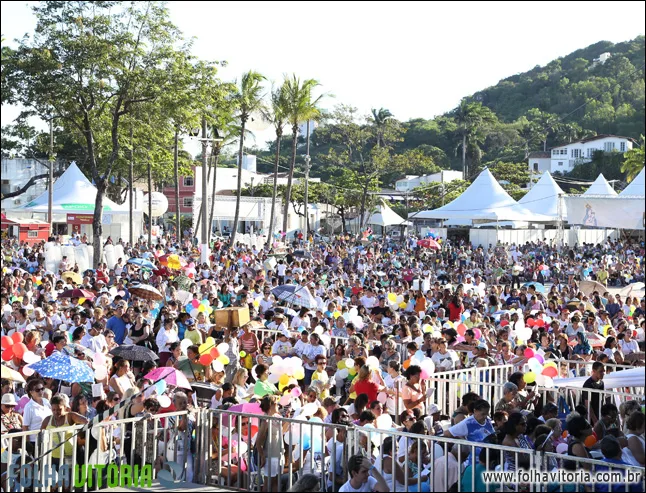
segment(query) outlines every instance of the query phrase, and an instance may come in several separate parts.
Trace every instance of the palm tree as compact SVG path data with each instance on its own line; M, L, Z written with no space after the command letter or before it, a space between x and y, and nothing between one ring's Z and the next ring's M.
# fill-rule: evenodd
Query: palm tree
M242 167L245 132L245 126L252 113L263 110L264 108L263 98L264 96L261 84L266 78L258 72L252 70L243 74L238 92L235 96L240 120L240 139L238 165L237 190L236 204L233 229L231 236L231 245L234 246L239 221L240 207L240 201L242 186Z
M626 181L631 182L640 172L644 168L645 162L645 142L644 135L641 135L640 140L640 145L635 147L625 153L625 159L621 167L621 171L626 174Z
M215 203L218 159L223 147L230 144L236 139L240 132L240 127L234 124L230 121L226 122L220 121L217 125L212 127L210 132L212 136L218 135L221 140L214 143L211 157L212 159L212 166L209 170L209 181L211 170L214 174L211 196L212 197L209 218L209 228L212 228L213 222Z
M313 100L312 95L312 90L321 84L312 78L302 81L294 75L290 78L286 78L284 84L289 108L287 119L292 127L292 157L285 199L283 223L283 232L287 232L289 205L291 198L292 185L297 151L297 143L299 128L299 123L310 120L317 119L320 115L320 110L317 105L322 98L322 95ZM307 210L305 213L307 218Z
M287 86L285 80L280 87L272 90L271 97L271 111L266 112L265 117L268 121L271 121L275 129L276 135L276 148L273 181L273 189L271 210L270 223L269 229L267 233L267 245L271 245L275 226L275 214L278 183L277 182L280 154L281 143L284 129L287 123L287 119L289 114L289 101L287 97Z
M467 150L471 140L477 140L482 135L482 131L486 125L495 121L495 116L490 109L477 102L469 102L464 98L458 107L453 111L453 115L457 124L459 133L462 137L462 163L464 179L468 180L468 170L466 160Z
M374 109L371 109L372 117L372 121L376 128L377 141L376 143L377 147L381 147L384 143L384 133L388 120L393 119L394 115L387 109L381 108L378 110Z

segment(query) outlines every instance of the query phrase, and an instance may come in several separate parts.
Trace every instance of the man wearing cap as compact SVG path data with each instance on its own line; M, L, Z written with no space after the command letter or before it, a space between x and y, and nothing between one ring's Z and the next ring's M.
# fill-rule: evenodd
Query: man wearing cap
M183 322L186 328L183 339L189 339L193 344L198 346L202 344L202 335L199 330L197 330L195 319L190 317Z
M285 317L283 313L277 311L274 315L273 319L274 320L267 325L267 329L274 330L283 331L287 332L287 326L285 323Z

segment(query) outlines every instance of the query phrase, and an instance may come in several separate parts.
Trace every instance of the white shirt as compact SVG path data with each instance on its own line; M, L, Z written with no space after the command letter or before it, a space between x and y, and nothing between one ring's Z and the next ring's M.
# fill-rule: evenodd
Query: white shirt
M268 310L272 308L274 304L274 300L270 298L269 300L265 300L264 298L259 301L260 312L263 313Z
M302 341L302 339L299 339L296 343L294 347L294 351L295 353L298 357L302 357L306 348L309 344Z
M282 342L278 340L272 345L272 354L277 355L283 357L288 357L292 349L292 344L288 341Z
M624 341L626 340L621 340L619 341L619 345L621 349L621 352L625 355L630 355L628 354L639 352L639 346L637 341L633 339L632 339L628 342Z
M163 352L170 352L169 346L173 343L178 341L178 334L176 330L172 329L168 332L166 329L162 328L158 333L156 337L156 343L160 353Z
M315 346L309 343L305 348L303 352L301 357L304 356L313 361L316 356L325 354L325 350L324 346L320 345L321 344ZM304 365L305 369L312 370L310 371L316 370L317 367L315 361Z
M52 415L51 407L50 403L47 399L43 398L43 405L38 404L32 399L26 404L23 413L23 425L28 427L29 431L40 430L43 420L47 417ZM31 442L35 442L37 437L35 434L29 437Z
M339 492L372 492L376 486L378 482L373 476L368 476L368 481L362 484L359 489L356 489L351 486L350 480L343 484L339 490Z

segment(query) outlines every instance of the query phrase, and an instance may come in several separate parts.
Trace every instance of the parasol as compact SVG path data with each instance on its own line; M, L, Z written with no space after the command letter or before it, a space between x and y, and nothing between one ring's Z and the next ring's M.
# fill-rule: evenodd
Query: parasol
M129 287L128 289L129 293L143 299L156 301L163 300L164 296L155 288L147 284L138 284Z
M129 361L154 361L160 358L159 356L151 350L143 346L131 345L123 345L115 348L110 351L110 354Z
M584 293L587 296L591 296L594 291L597 291L601 295L608 290L603 284L596 281L586 281L580 281L579 287L580 291Z
M25 380L22 375L18 372L2 364L1 366L0 378L9 380L9 381L21 383L25 383Z
M63 280L67 281L67 279L71 278L73 282L77 284L81 284L82 282L82 278L79 273L72 271L66 271L60 276Z
M60 380L71 383L88 382L94 383L94 372L90 366L83 361L72 357L62 352L54 352L51 356L39 362L28 365L27 367L38 373L42 377Z
M272 294L279 300L285 301L287 303L300 306L311 309L316 309L318 305L315 299L306 287L297 285L283 285L272 289Z
M143 377L155 381L164 380L167 384L187 389L192 389L191 385L185 375L180 371L172 367L160 367L151 371Z
M93 299L96 295L92 292L87 290L76 288L78 289L72 289L63 291L62 293L58 294L58 298L82 298Z

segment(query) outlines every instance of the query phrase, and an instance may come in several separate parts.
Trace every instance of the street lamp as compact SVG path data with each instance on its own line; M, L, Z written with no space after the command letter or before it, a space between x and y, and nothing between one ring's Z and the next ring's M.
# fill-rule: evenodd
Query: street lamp
M207 187L208 183L207 166L207 148L209 142L217 143L223 141L216 130L213 138L207 138L207 128L206 117L202 117L202 137L197 139L202 142L202 207L201 211L202 215L201 242L201 263L208 263L209 257L210 225L207 224L208 220L208 196Z
M251 181L251 187L250 194L251 192L251 197L254 197L254 180L256 178L252 176L250 179Z
M304 197L304 207L305 219L304 236L306 242L309 237L309 222L308 199L308 193L309 177L311 157L310 156L310 121L308 118L306 127L307 139L305 161L305 174Z

